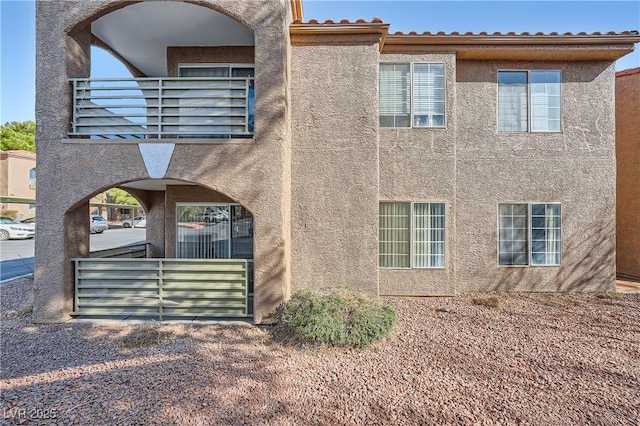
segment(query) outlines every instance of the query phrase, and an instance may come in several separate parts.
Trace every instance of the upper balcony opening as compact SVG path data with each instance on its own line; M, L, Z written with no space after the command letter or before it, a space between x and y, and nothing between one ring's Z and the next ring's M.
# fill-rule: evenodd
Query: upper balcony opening
M109 13L92 22L91 29L96 45L105 49L125 64L136 78L106 77L102 71L97 78L92 70L92 77L71 79L73 98L73 117L69 137L95 139L223 139L253 137L254 109L254 34L240 23L213 9L182 2L155 1L137 3Z

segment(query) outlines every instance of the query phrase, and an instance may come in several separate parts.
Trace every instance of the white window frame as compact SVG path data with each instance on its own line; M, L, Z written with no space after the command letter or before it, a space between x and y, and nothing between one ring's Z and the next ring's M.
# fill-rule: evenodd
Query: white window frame
M378 260L379 268L392 270L396 269L401 270L419 269L436 270L443 270L447 268L447 203L443 201L415 201L411 202L405 201L394 201L386 200L384 201L380 201L379 204L392 204L396 203L401 204L409 204L409 267L384 266L380 266L379 257L380 257L379 240L380 225L378 219ZM443 253L444 261L443 266L415 266L414 255L414 229L414 204L440 204L444 205L443 226L442 230L443 234L442 240L443 246Z
M558 69L497 69L496 80L497 87L496 94L496 129L498 133L508 134L541 133L563 133L563 96L562 94L563 78L562 70ZM544 131L538 130L532 130L532 108L531 104L532 100L531 91L531 74L535 72L541 72L544 71L551 71L559 73L559 95L560 100L559 111L559 130L548 130ZM500 130L500 113L499 76L501 72L517 72L526 73L527 77L526 88L527 86L527 131L520 131Z
M383 62L379 63L378 71L380 74L380 67L384 65L409 65L409 126L405 127L395 126L383 126L379 125L380 128L393 128L408 129L412 128L423 129L443 129L447 127L447 74L446 76L447 67L445 62L427 62L419 61L417 62ZM443 106L444 110L443 115L443 124L440 126L414 126L414 101L413 97L414 89L414 65L443 65ZM380 96L380 87L378 87L378 99ZM378 105L380 109L380 102ZM381 115L379 111L379 117Z
M546 267L557 267L562 266L563 256L564 258L563 247L564 234L563 227L564 223L563 206L561 202L550 201L548 202L523 202L516 201L512 202L501 202L496 205L496 224L497 228L496 241L496 252L497 256L496 261L498 267L513 268ZM560 233L559 248L560 262L556 264L532 264L532 258L533 251L532 248L532 236L533 232L532 219L532 205L556 205L560 206ZM500 263L500 205L516 205L514 204L527 205L527 264L523 265L508 265Z
M231 76L231 70L235 68L250 68L254 69L254 79L255 77L255 63L179 63L177 66L177 76L180 77L180 72L181 68L228 68L230 72L229 73L229 79Z

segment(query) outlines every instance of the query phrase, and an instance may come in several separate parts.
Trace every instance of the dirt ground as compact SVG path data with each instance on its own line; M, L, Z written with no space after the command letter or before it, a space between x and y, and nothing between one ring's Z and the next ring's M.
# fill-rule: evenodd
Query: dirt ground
M274 339L270 327L204 324L135 325L131 323L32 325L29 306L30 278L2 283L0 406L2 424L83 425L423 425L640 425L640 294L495 294L490 302L487 295L470 295L451 298L389 298L399 317L391 337L365 350L289 347Z

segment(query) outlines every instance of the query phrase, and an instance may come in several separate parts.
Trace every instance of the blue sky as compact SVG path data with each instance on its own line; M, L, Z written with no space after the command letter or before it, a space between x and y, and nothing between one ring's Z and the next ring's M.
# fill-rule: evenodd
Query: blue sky
M362 18L368 20L378 17L391 24L391 32L427 31L464 32L544 32L600 32L634 30L640 29L640 0L610 1L525 1L516 0L504 1L417 1L357 0L351 1L303 0L305 20L316 18L321 21L328 19L338 21L344 18L351 20ZM0 45L1 99L0 122L34 120L35 78L35 3L30 0L0 0ZM101 70L100 76L118 77L127 76L125 68L97 48L91 62ZM636 46L636 51L618 61L615 67L619 70L640 67L640 46Z

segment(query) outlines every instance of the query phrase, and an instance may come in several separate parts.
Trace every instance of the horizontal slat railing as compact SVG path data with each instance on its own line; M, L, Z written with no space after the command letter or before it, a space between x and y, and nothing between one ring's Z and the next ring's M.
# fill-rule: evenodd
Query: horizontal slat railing
M248 301L248 272L247 261L243 259L127 259L101 258L79 258L73 260L75 264L75 303L73 315L96 316L119 316L153 317L162 321L170 318L201 317L227 317L240 318L249 316Z
M227 78L184 78L70 79L73 89L73 110L72 127L68 134L72 137L99 139L149 139L172 138L212 138L251 137L253 133L253 77L231 77Z

